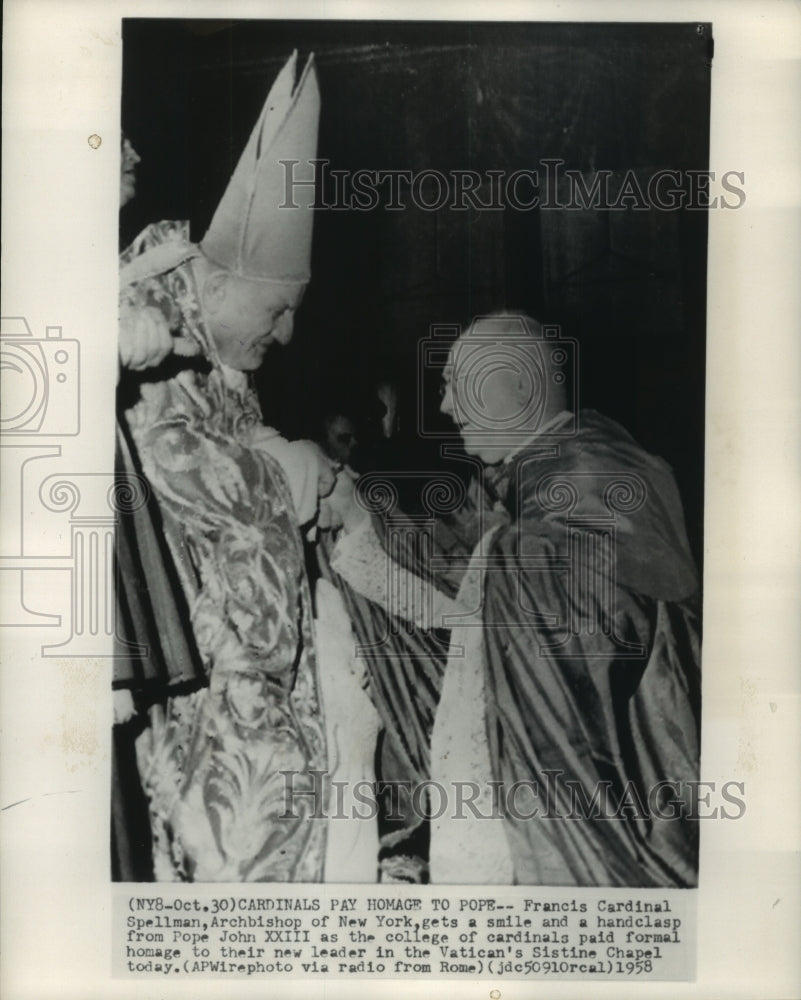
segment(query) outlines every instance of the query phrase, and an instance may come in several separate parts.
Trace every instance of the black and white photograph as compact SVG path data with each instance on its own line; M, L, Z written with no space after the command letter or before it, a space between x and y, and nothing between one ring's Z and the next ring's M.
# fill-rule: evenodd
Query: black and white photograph
M5 0L3 29L2 302L0 318L0 993L9 1000L240 1000L272 992L291 1000L430 996L501 1000L524 996L781 999L799 995L799 593L801 589L800 307L801 31L791 0L434 2L351 0Z
M148 500L120 520L117 548L122 653L115 664L113 875L123 881L408 882L689 888L698 878L707 212L743 203L743 177L709 172L709 109L714 40L710 23L563 24L129 20L123 22L118 469L145 480Z

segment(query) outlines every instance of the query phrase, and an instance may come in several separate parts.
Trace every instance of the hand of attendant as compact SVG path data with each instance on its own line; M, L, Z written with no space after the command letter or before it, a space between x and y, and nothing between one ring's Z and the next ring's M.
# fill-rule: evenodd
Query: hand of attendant
M159 309L152 306L135 306L123 304L120 311L119 322L119 356L122 367L135 371L141 371L158 365L171 353L186 357L194 356L198 353L199 347L185 338L177 337L172 334L165 318Z

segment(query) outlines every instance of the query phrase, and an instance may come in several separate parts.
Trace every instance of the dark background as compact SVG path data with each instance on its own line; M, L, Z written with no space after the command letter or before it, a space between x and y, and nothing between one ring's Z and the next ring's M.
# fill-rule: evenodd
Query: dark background
M121 241L127 242L150 221L189 218L194 240L201 239L272 83L293 48L316 55L322 100L318 154L336 169L534 170L543 158L562 158L567 169L614 171L618 182L629 168L645 179L659 169L707 170L712 28L693 24L621 24L125 20L122 125L140 155L136 199L121 212ZM702 522L706 261L707 212L517 210L428 212L412 207L394 213L380 207L370 212L316 212L311 279L289 348L271 352L258 381L267 421L291 436L312 433L320 408L346 409L382 375L390 374L401 386L402 434L410 460L427 469L437 460L434 444L416 435L417 346L433 323L467 323L473 315L505 308L522 308L579 341L580 402L620 420L648 450L663 456L674 468L684 500L691 543L700 562ZM450 430L433 395L426 403L428 425Z

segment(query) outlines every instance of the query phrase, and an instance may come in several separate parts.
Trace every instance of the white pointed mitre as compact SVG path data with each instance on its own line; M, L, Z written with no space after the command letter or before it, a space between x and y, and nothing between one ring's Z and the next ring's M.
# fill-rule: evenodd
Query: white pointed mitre
M206 258L239 276L255 280L297 283L309 281L313 219L314 186L297 183L315 179L313 160L316 156L320 98L313 56L309 57L298 84L294 86L297 56L294 52L274 82L258 120L200 246ZM280 161L296 161L291 167Z

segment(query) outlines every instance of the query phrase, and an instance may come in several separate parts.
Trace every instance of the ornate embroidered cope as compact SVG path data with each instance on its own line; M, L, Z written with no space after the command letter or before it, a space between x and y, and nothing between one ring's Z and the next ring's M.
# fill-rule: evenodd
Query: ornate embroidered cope
M302 543L288 485L280 465L256 445L262 414L247 378L224 370L202 319L191 266L185 258L166 273L143 277L121 289L121 308L155 306L163 312L173 331L200 344L203 360L166 377L141 384L139 397L126 414L144 471L157 499L164 529L190 611L192 629L207 675L207 686L190 694L175 694L151 710L151 726L139 739L138 756L143 785L149 797L153 830L155 875L158 880L231 881L320 881L323 876L326 822L311 815L325 812L327 756L309 590L304 568ZM126 254L129 261L155 246L188 243L187 224L164 222L147 228Z

